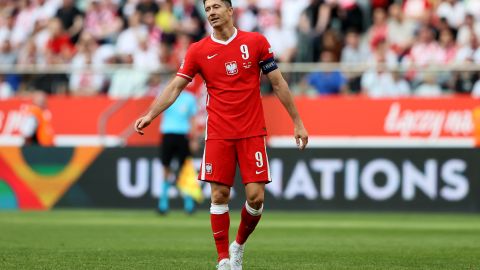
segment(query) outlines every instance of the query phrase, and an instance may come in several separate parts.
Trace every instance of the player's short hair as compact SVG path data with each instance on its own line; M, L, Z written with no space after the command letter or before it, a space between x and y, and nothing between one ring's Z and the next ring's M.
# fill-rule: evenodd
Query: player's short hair
M231 0L220 0L225 3L227 7L232 7L232 3ZM206 0L203 0L203 4L205 5Z

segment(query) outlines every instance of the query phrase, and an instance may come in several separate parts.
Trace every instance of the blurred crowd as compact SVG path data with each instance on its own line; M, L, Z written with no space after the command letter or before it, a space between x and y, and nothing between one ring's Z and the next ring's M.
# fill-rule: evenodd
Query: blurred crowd
M270 42L279 63L303 62L314 63L370 64L365 72L345 72L339 69L299 74L286 74L295 93L319 95L362 93L372 97L425 96L439 96L448 93L463 93L480 96L479 70L429 71L429 68L453 65L480 64L480 0L240 0L234 0L236 27L246 31L258 31L264 34ZM49 94L88 95L105 94L115 98L155 96L168 80L157 71L176 71L190 44L211 33L203 11L203 0L0 0L0 65L4 74L0 75L0 99L39 90ZM26 72L8 74L9 67L16 66L18 70L32 68L49 70L56 65L71 68L72 72ZM103 72L112 64L117 66L110 72Z

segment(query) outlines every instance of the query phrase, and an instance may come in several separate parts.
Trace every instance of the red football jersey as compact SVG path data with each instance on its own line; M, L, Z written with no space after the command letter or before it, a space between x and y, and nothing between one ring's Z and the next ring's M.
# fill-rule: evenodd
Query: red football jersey
M177 75L191 81L198 72L204 78L208 92L207 101L206 139L234 139L266 135L266 129L260 91L261 62L273 58L273 54L269 44L265 37L258 33L240 31L236 29L229 41L223 41L216 39L213 35L205 38L191 45L179 70Z

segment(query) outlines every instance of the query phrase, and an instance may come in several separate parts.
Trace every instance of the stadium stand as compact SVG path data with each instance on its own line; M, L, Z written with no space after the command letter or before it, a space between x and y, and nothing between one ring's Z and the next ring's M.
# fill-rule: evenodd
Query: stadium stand
M312 95L353 94L361 93L372 97L427 96L431 97L459 93L480 96L480 1L469 0L269 0L234 0L236 24L241 30L262 32L268 38L277 57L295 93ZM25 95L39 89L49 94L60 94L87 96L104 94L114 98L123 98L155 95L162 87L151 88L150 84L158 79L159 73L168 73L178 68L190 43L195 42L211 32L202 12L203 2L191 0L2 0L0 6L0 99ZM312 77L325 78L338 73L334 91L320 91ZM301 69L298 63L320 64Z

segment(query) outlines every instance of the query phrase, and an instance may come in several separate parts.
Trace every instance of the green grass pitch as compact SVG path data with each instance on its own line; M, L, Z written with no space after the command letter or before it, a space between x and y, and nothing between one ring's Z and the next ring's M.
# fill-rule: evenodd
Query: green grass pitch
M354 213L284 212L266 211L259 225L247 244L244 260L244 269L441 269L480 269L480 215L432 214ZM85 210L57 210L48 212L0 212L0 269L205 269L215 269L216 255L207 211L203 210L193 216L187 216L180 212L174 212L165 217L156 215L153 211ZM234 238L239 220L239 212L232 212L230 238Z

